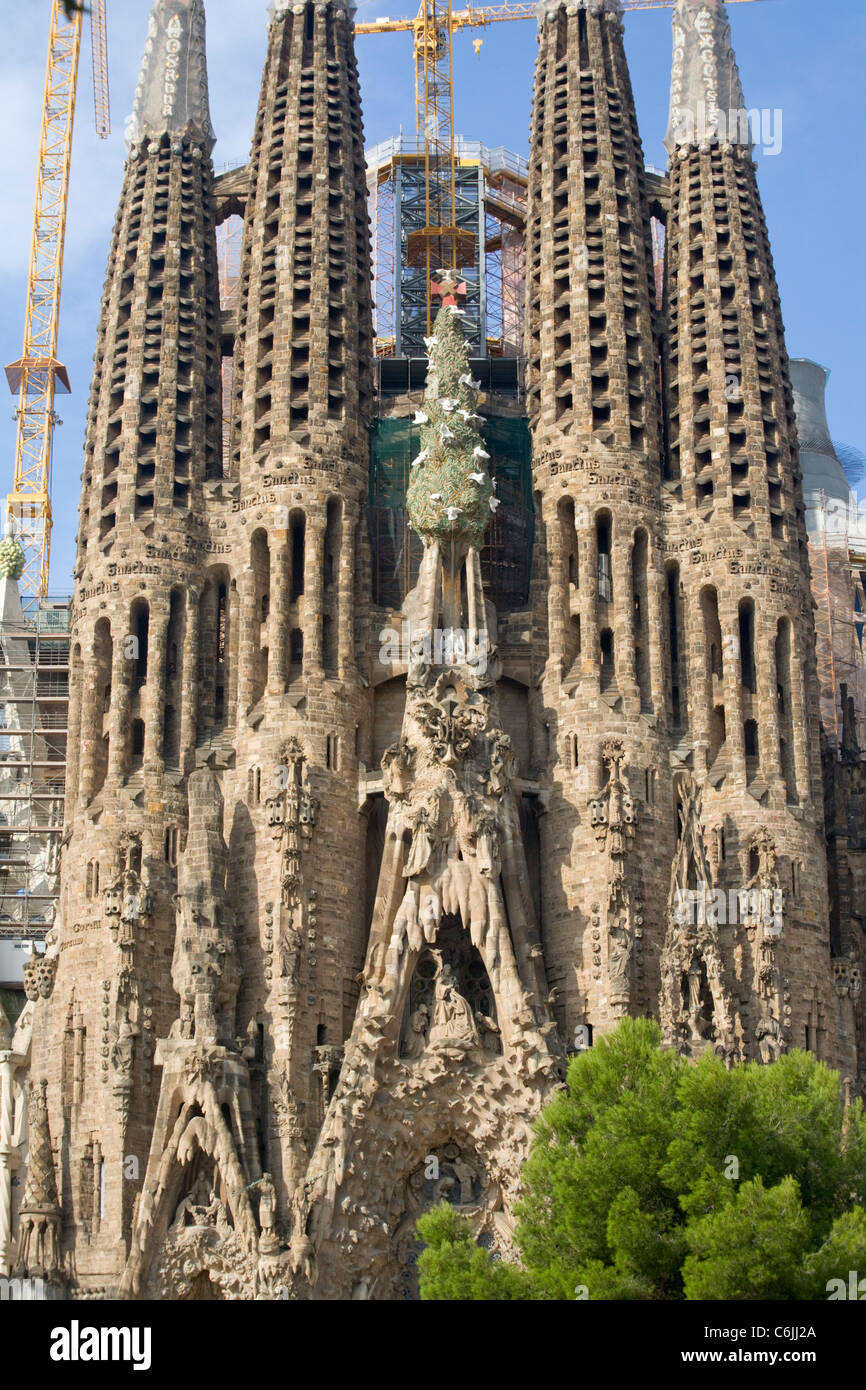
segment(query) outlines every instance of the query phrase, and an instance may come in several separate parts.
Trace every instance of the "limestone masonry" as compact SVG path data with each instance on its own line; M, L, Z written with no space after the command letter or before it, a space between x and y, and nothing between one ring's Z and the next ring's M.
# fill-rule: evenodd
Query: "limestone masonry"
M631 1014L658 1017L669 1047L769 1063L790 1047L808 1047L862 1094L866 1049L860 988L866 891L865 782L851 717L839 755L822 747L807 542L793 405L779 299L749 137L728 115L744 105L722 0L676 0L668 177L646 174L625 55L619 0L542 0L532 114L526 235L525 377L534 514L530 580L520 606L495 603L483 546L502 499L486 431L516 409L474 380L454 276L427 339L427 388L395 404L421 431L406 502L421 565L398 610L378 604L366 511L374 398L369 222L352 12L342 0L275 3L249 166L214 179L202 0L155 0L106 277L87 427L72 623L69 759L60 907L47 954L28 967L28 1003L6 1048L30 1061L30 1163L18 1213L18 1268L74 1298L414 1298L415 1219L443 1197L471 1218L478 1241L507 1258L532 1119L562 1079L566 1058ZM220 311L215 228L231 214L245 218L237 311ZM656 301L650 217L666 221L665 302ZM231 355L230 439L223 449L222 359ZM402 634L386 663L382 630Z

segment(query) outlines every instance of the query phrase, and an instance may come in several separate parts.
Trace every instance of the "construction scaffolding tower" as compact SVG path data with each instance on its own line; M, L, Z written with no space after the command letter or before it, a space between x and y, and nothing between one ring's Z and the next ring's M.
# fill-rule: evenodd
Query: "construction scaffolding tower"
M854 700L861 746L866 746L866 656L864 652L864 630L866 622L866 569L863 556L858 553L856 536L849 535L847 518L822 495L821 504L808 512L812 526L808 533L810 567L812 576L812 593L815 605L816 649L822 725L828 741L837 749L841 748L843 721L840 690L843 683Z
M58 893L58 872L64 816L69 692L70 598L44 598L26 618L7 606L6 615L0 622L0 939L19 938L42 940L54 919Z
M457 271L466 291L461 299L470 358L520 357L522 338L525 209L528 169L525 160L501 148L491 150L476 142L454 137L454 221L457 231ZM423 339L428 331L429 276L424 231L428 229L429 195L426 141L401 136L377 145L367 152L369 209L373 227L374 298L376 303L375 350L379 357L422 358L427 355ZM453 269L445 257L432 270Z

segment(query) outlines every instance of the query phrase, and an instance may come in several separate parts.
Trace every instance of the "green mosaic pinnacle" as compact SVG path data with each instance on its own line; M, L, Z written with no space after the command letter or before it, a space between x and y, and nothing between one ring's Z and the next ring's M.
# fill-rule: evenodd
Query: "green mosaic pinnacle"
M421 424L421 450L413 463L406 503L412 525L427 545L435 540L462 539L480 550L489 521L498 504L488 469L489 461L478 427L482 418L476 414L477 388L472 381L459 312L447 305L437 314L431 338L427 339L429 365L424 407L415 420Z

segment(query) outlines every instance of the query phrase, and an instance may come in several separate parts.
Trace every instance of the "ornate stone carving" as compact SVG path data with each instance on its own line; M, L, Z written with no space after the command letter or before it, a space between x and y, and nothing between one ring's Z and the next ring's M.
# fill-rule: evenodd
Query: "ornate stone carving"
M688 906L712 897L714 884L706 850L701 819L701 790L690 775L682 775L679 784L680 806L680 833L671 876L666 937L661 959L661 993L659 1011L666 1044L694 1053L711 1044L730 1064L738 1054L730 992L726 982L718 928L711 914Z
M853 955L841 957L835 957L832 962L834 988L839 999L847 998L855 1002L859 999L862 991L862 973L859 963Z
M24 967L24 987L26 998L33 1003L39 998L46 999L50 997L53 988L58 958L56 954L38 953L32 948L31 954Z
M643 919L636 911L626 873L626 858L629 841L634 838L637 818L636 811L623 771L624 751L621 739L607 739L602 746L602 756L608 772L608 779L600 794L588 799L588 809L599 847L608 857L607 895L604 910L604 931L607 943L607 967L611 1015L616 1018L627 1012L632 996L633 960L636 928L642 925ZM599 948L596 954L600 960L600 934L598 923L593 922L594 945Z
M233 1040L235 1035L234 1011L240 977L236 958L234 913L228 902L225 888L226 852L222 834L222 796L213 772L202 768L189 777L190 826L186 848L178 867L178 891L174 899L178 920L172 971L173 983L181 1001L179 1035L205 1044Z
M781 976L777 953L777 948L782 937L784 900L776 864L775 841L765 826L761 828L752 836L749 847L752 858L757 860L757 867L748 882L743 897L743 920L753 940L754 960L754 995L758 1008L758 1020L755 1030L755 1037L761 1061L771 1062L789 1048L787 1017L783 1011Z
M306 757L300 742L292 737L282 747L277 791L265 801L271 837L282 850L281 893L284 906L290 907L298 903L301 884L301 851L309 847L316 822L318 803L306 782Z
M485 621L478 555L465 543L449 558L434 538L426 546L412 612L419 633L411 648L402 734L382 759L383 784L389 808L384 852L359 1004L339 1078L305 1177L294 1193L292 1266L300 1280L318 1281L322 1246L331 1245L326 1287L317 1286L317 1296L335 1296L336 1282L356 1297L385 1296L382 1271L393 1263L395 1231L406 1213L394 1172L411 1173L458 1109L467 1133L454 1138L462 1154L482 1145L492 1173L516 1193L520 1135L558 1078L561 1053L548 1003L549 992L530 894L514 789L516 762L510 739L499 725L495 691L500 666L491 646L486 664L453 656L439 660L430 635L460 612L464 571L471 626Z
M19 1230L17 1260L14 1272L16 1276L46 1279L55 1283L63 1283L64 1275L60 1246L61 1217L48 1113L46 1080L30 1086L28 1113L29 1135L29 1159L24 1195L19 1212Z
M608 772L608 779L599 796L587 800L591 823L596 832L596 837L601 849L607 848L610 839L609 853L613 859L622 860L627 848L626 842L634 837L637 817L635 805L623 775L624 748L621 739L607 739L602 745L602 757Z
M135 943L135 927L150 917L152 910L152 901L149 889L142 877L142 849L140 836L124 831L120 836L110 879L103 892L104 911L113 940L125 951L131 950Z

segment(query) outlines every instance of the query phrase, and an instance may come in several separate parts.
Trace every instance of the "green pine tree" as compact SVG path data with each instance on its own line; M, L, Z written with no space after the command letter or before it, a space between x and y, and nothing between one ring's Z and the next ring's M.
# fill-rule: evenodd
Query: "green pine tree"
M792 1299L825 1299L832 1279L848 1282L851 1270L866 1278L866 1117L859 1099L845 1111L839 1077L807 1053L792 1052L768 1068L752 1063L729 1070L710 1052L694 1065L662 1047L659 1027L651 1020L624 1020L616 1031L570 1062L567 1089L555 1095L537 1120L532 1151L524 1167L524 1197L518 1209L517 1245L522 1263L508 1267L474 1245L468 1225L450 1208L440 1208L419 1219L421 1292L424 1299Z

